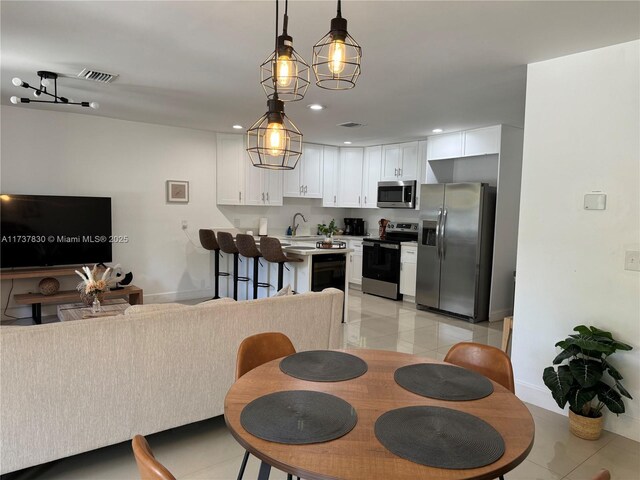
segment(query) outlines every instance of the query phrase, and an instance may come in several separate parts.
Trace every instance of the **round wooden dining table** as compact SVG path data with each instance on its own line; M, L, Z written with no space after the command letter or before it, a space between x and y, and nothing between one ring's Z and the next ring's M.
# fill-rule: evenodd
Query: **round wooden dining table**
M225 421L233 436L245 449L268 465L308 480L347 479L351 480L456 479L495 479L513 469L524 460L532 448L534 437L534 421L526 406L511 392L495 382L493 393L485 398L469 401L446 401L427 398L407 391L395 382L394 373L399 367L419 363L444 363L414 355L389 351L359 349L355 350L340 350L362 358L368 365L368 371L358 378L339 382L316 382L300 380L283 373L279 367L280 359L269 362L249 372L236 381L225 398ZM480 468L468 469L446 469L429 467L400 458L385 448L378 440L374 432L375 421L386 412L403 407L420 405L444 407L472 414L493 426L502 435L505 445L505 453L496 462ZM289 445L262 440L247 432L240 423L241 412L248 403L267 394L286 390L309 390L332 394L350 403L357 413L357 424L349 433L333 441L303 445Z

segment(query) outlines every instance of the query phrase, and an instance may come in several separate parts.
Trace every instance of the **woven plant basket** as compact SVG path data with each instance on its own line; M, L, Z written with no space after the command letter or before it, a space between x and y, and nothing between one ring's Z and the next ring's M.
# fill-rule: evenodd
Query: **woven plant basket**
M575 414L573 411L569 410L569 425L571 433L580 438L588 440L596 440L601 436L603 421L603 416L601 415L596 418L587 417Z

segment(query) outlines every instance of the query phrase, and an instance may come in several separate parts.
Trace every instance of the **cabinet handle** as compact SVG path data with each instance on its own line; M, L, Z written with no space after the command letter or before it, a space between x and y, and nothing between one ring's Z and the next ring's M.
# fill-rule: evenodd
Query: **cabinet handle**
M243 200L242 199L242 195L240 190L239 192L239 201Z
M299 188L299 193L302 194L303 192L303 188L302 184Z
M364 203L367 204L367 196L365 195L364 199Z
M402 168L399 168L399 176L402 176Z
M265 195L263 191L262 196L262 200L264 203L265 199Z
M361 196L358 196L358 203L361 204Z
M269 192L267 192L266 195L267 202L269 202Z
M336 199L336 195L334 195L334 203L338 202L337 201Z
M308 186L305 185L304 190L305 195L306 195L308 190Z
M394 170L394 176L396 176L397 178L398 174L398 170L396 167Z

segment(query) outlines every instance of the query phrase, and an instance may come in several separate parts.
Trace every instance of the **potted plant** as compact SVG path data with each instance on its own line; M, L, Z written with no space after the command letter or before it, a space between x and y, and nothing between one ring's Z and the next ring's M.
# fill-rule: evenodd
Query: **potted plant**
M317 228L319 233L325 235L325 239L323 242L326 244L332 244L332 238L334 234L338 231L338 229L335 223L335 219L332 219L328 226L325 224L318 224Z
M569 419L570 431L578 437L590 440L599 438L602 428L602 410L605 406L616 415L626 412L622 397L633 398L620 382L624 378L609 362L609 357L618 350L631 350L632 347L613 338L611 333L597 328L580 325L572 329L578 333L570 335L564 340L558 342L555 346L563 349L552 362L556 367L546 367L543 373L544 384L549 388L556 403L562 408L569 403ZM613 381L613 386L603 381L603 377L606 372Z

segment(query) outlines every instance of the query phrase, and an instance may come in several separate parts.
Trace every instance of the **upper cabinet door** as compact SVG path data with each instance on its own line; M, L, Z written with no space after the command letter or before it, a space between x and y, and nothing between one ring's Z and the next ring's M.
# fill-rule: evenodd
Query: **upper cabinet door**
M364 153L363 148L340 148L338 165L339 171L338 207L357 208L361 207L362 198L362 194L361 190L362 186L363 160Z
M336 147L325 146L323 150L323 199L322 203L324 207L337 207L338 183L338 148Z
M365 148L364 157L362 195L362 201L361 203L363 208L377 208L377 195L378 183L381 177L382 163L382 147L379 146Z
M264 205L266 200L265 193L265 189L263 177L264 169L255 167L250 164L246 167L245 178L245 196L244 205Z
M272 206L283 206L283 171L275 170L267 170L269 169L263 171L263 182L265 193L265 204Z
M401 144L402 154L402 161L400 166L399 179L402 180L418 180L419 171L418 152L418 142L410 142L408 143Z
M302 167L301 171L301 175L303 190L302 196L309 198L323 198L323 145L304 144L303 147L303 154L298 167Z
M298 162L296 168L292 170L288 170L284 171L283 180L283 197L299 197L303 196L302 191L301 173L302 167L302 163L304 160L304 154Z
M216 140L217 144L216 175L217 204L224 205L244 205L245 170L251 163L245 150L243 135L223 134L216 134Z
M402 149L401 145L384 145L382 148L382 171L381 180L397 180L399 176L399 171L401 167L402 159Z
M499 153L500 147L500 140L501 126L493 126L491 127L483 128L466 131L464 133L464 141L463 156L469 156L482 155Z
M437 135L428 137L427 142L427 160L433 160L449 158L460 158L463 154L463 137L462 132L456 132L454 133Z

